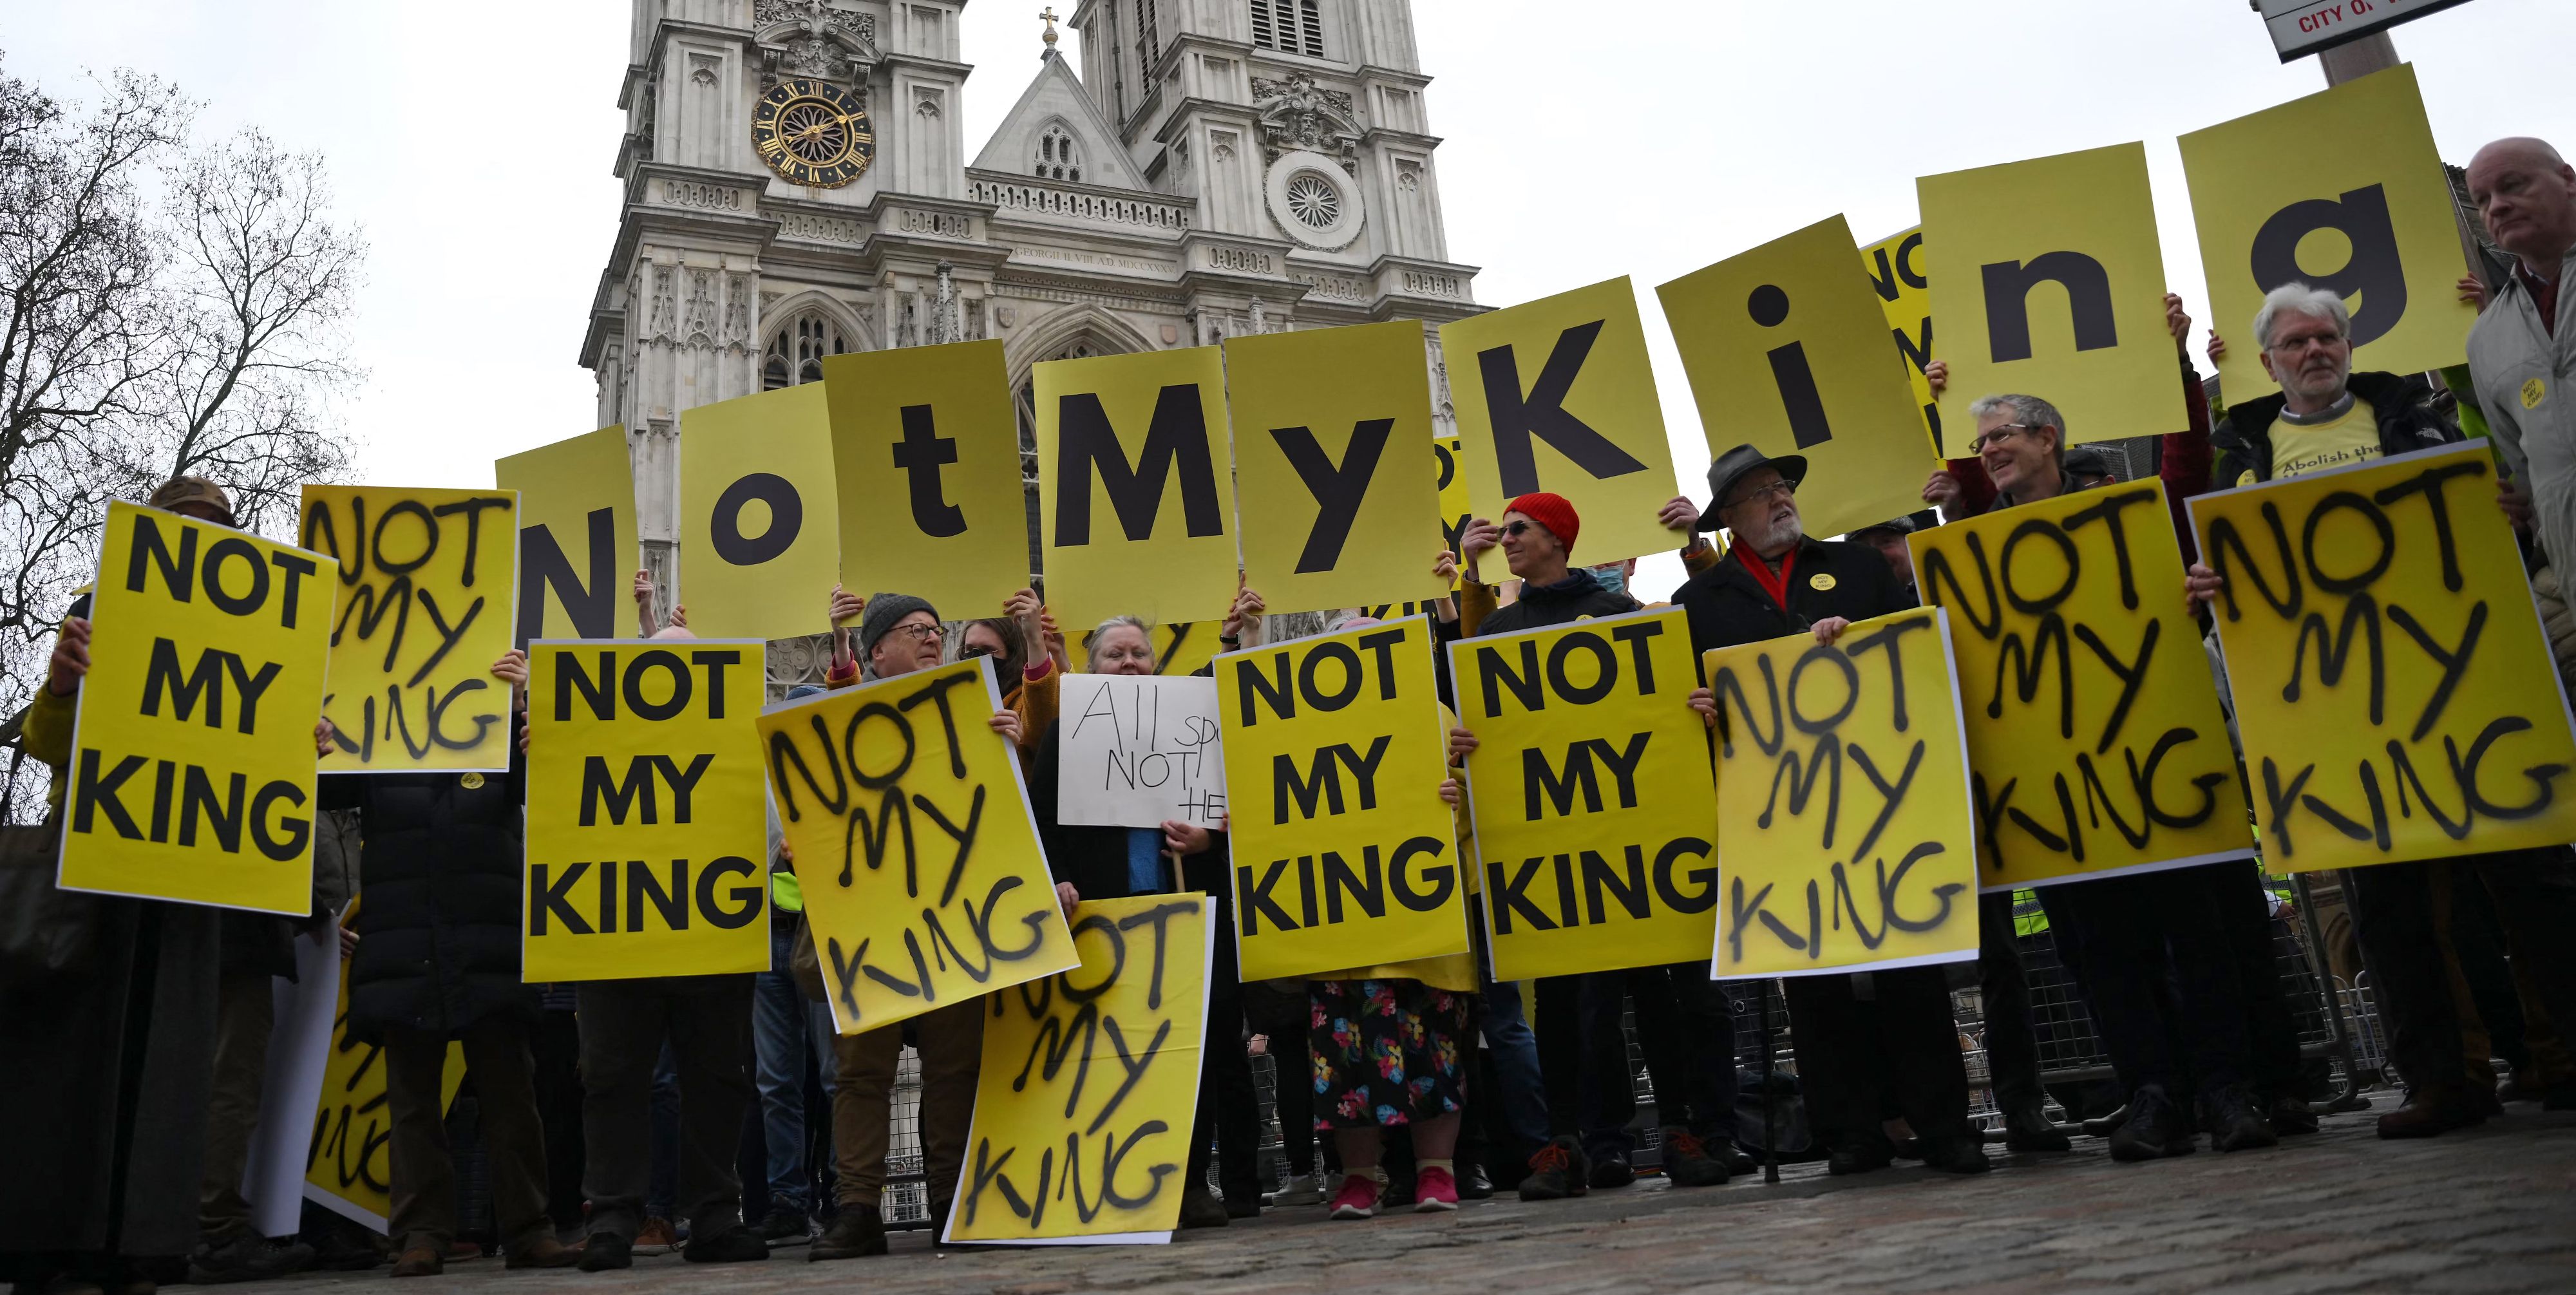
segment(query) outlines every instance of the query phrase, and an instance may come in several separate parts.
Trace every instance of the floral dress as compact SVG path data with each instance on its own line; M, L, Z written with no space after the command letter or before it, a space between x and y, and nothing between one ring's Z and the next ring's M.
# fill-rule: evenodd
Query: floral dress
M1373 1126L1402 1126L1459 1111L1463 1108L1462 1040L1469 1037L1467 996L1409 979L1309 981L1310 1027L1308 1039L1318 1131Z

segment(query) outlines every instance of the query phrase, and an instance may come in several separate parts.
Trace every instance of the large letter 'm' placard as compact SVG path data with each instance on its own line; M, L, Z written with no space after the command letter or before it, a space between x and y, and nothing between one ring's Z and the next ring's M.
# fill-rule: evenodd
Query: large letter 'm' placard
M1719 978L1761 977L1900 967L1975 958L1978 948L1972 818L1957 697L1941 609L1923 609L1854 624L1831 646L1804 635L1708 652L1703 659L1720 715L1718 830L1725 901L1713 962Z
M2181 137L2179 144L2189 185L2215 329L2233 342L2217 365L2229 400L2240 403L2279 389L2264 368L2249 324L2269 289L2300 281L2342 295L2352 315L2353 369L2413 373L2462 363L2477 307L2459 299L2453 285L2465 270L2454 205L2411 66L2400 65L2273 108Z
M1154 623L1216 619L1224 614L1234 596L1238 568L1233 526L1233 477L1225 430L1223 365L1218 347L1045 362L1034 367L1044 557L1050 603L1069 632L1087 629L1116 614L1135 615Z
M1001 340L850 353L822 360L838 492L842 580L862 597L888 591L914 594L958 616L991 616L1014 591L1029 583L1025 503L1018 435Z
M1077 962L1031 813L1018 756L1010 741L987 727L1001 703L986 657L774 707L759 720L772 796L795 857L811 929L839 1033L854 1034L1070 968Z
M2198 497L2188 501L2204 560L2225 579L2217 619L2267 869L2277 873L2482 853L2576 842L2576 799L2564 793L2576 753L2563 694L2510 528L2492 503L2497 489L2486 442L2475 442Z
M1231 820L1239 954L1246 979L1285 977L1461 953L1468 947L1464 894L1452 813L1438 793L1448 773L1428 618L1416 617L1220 656L1215 672L1235 809Z
M59 887L304 916L311 907L312 831L316 769L312 740L324 684L330 620L329 558L192 518L114 500L109 504L92 604L91 666L78 695L57 879Z
M1075 909L1071 930L1081 967L994 994L984 1029L982 1059L966 1159L943 1239L952 1243L1103 1244L1167 1242L1178 1223L1204 1046L1207 990L1218 933L1213 901L1201 896L1154 896L1085 902Z
M838 577L839 526L825 383L807 383L685 410L681 420L681 601L688 607L692 629L707 636L782 639L818 631L816 612Z
M1771 455L1804 455L1813 465L1799 499L1804 522L1815 534L1839 534L1918 510L1925 478L1939 466L1920 433L1904 364L1889 352L1886 317L1866 280L1850 273L1855 250L1847 223L1837 216L1661 286L1658 292L1697 402L1712 456L1746 442Z
M766 971L771 961L765 912L767 833L758 719L765 683L765 644L756 640L638 641L534 643L530 659L524 977L530 983Z
M329 688L323 710L336 728L335 750L320 764L322 773L507 770L513 753L510 691L490 675L491 666L513 646L518 529L512 492L310 485L302 487L301 539L306 548L337 559Z
M2183 585L2183 564L2161 483L2153 478L1997 511L1909 537L1924 596L1949 610L1979 816L1979 879L1988 890L2246 856L2254 852L2233 750L2195 622L2172 592Z
M1624 277L1442 325L1441 339L1462 438L1470 501L1476 515L1498 521L1509 499L1535 491L1555 492L1572 502L1584 522L1575 562L1593 566L1679 547L1679 537L1661 527L1655 514L1678 490L1632 284Z
M631 577L640 556L630 454L623 426L613 426L496 460L495 477L499 490L518 491L521 571L514 643L522 646L535 638L610 638L619 635Z
M1526 633L1473 638L1450 646L1460 721L1481 740L1466 765L1477 849L1486 869L1484 892L1494 977L1514 979L1706 960L1714 934L1718 884L1709 742L1701 718L1686 702L1697 682L1685 614L1677 608L1590 620Z
M2061 409L2071 438L2080 442L2179 432L2189 425L2172 339L2165 326L2163 270L2143 145L2128 144L1917 179L1934 312L1941 324L1935 355L1950 367L1940 410L1947 455L1963 457L1976 430L1967 407L1984 394L2021 393L2043 397Z
M1254 335L1227 340L1224 348L1238 474L1263 487L1239 492L1246 580L1279 613L1436 597L1444 592L1430 565L1444 541L1438 522L1438 485L1419 449L1432 435L1430 396L1422 326L1410 320L1381 324Z

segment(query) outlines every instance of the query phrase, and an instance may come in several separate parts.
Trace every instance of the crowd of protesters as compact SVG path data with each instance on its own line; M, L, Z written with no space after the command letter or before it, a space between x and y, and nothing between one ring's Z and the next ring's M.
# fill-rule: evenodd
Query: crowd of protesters
M68 895L22 881L53 856L45 830L8 828L6 1011L0 1014L0 1266L27 1295L147 1295L157 1283L270 1277L318 1263L430 1276L459 1251L458 1172L440 1078L451 1045L461 1045L491 1212L488 1238L510 1267L624 1269L638 1250L677 1245L690 1262L750 1261L795 1244L813 1261L884 1254L897 1063L907 1043L919 1056L918 1140L934 1225L958 1182L980 1054L980 1000L851 1037L830 1028L790 855L774 859L771 972L543 986L520 978L525 729L508 773L324 776L312 913L303 922L180 904ZM1787 980L1796 1106L1833 1175L1866 1174L1906 1158L1955 1175L1988 1172L1990 1139L2015 1154L2069 1152L2076 1118L2120 1161L2268 1148L2319 1126L2273 954L2273 898L2250 860L1988 895L1974 963ZM1537 1202L1627 1186L1638 1174L1629 1017L1657 1100L1657 1167L1677 1188L1720 1184L1752 1167L1739 1096L1741 1007L1700 963L1495 983L1474 920L1471 954L1284 982L1240 982L1230 940L1216 940L1207 1037L1248 1041L1206 1050L1179 1223L1211 1228L1264 1210L1252 1051L1275 1057L1286 1176L1266 1202L1353 1220L1392 1208L1441 1210L1506 1189ZM2188 356L2184 304L2165 301L2193 426L2163 439L2157 467L2177 508L2190 495L2457 442L2464 422L2491 438L2559 662L2576 661L2576 634L2550 560L2576 556L2576 405L2555 389L2576 367L2558 287L2576 263L2576 171L2539 140L2503 140L2479 152L2466 178L2492 238L2514 259L2502 282L2461 281L2482 307L2465 368L2440 377L2351 371L2351 320L2340 296L2298 283L2272 291L2244 334L2282 390L2215 410ZM2565 1031L2576 1015L2576 856L2562 846L2352 870L2341 880L2407 1095L2376 1121L2381 1137L2429 1137L2497 1117L2507 1100L2576 1109ZM1808 463L1739 445L1709 465L1707 508L1676 498L1660 512L1691 575L1673 595L1699 651L1802 634L1830 644L1851 624L1917 606L1909 531L2101 485L2117 475L2098 451L2075 449L2047 393L1992 393L1973 402L1972 454L1931 476L1921 512L1828 541L1805 534L1798 501ZM1059 901L1201 891L1232 920L1228 833L1177 820L1149 829L1065 825L1056 814L1057 713L1067 641L1033 590L955 629L923 598L832 591L830 689L987 656L1007 694L991 726L1019 747ZM269 1040L271 978L294 973L291 938L325 934L354 897L364 900L337 936L349 960L348 1034L381 1047L390 1130L390 1244L372 1247L316 1226L311 1242L261 1236L241 1192ZM1632 563L1577 565L1583 521L1567 499L1539 492L1472 524L1432 568L1460 592L1432 608L1441 639L1506 633L1639 610ZM2108 1093L2051 1118L2018 933L2049 929L2116 1075ZM85 597L68 611L22 735L26 754L51 766L59 816L89 635ZM1998 1130L1978 1129L1950 994L1978 989ZM1088 670L1158 673L1153 626L1121 616L1089 630ZM218 484L188 476L156 491L151 506L229 525L232 503ZM1223 621L1223 647L1259 645L1266 605L1246 588ZM684 611L658 624L652 580L637 577L641 634L688 638ZM2221 577L2196 563L2177 596L2205 614ZM524 698L526 659L514 651L490 669ZM1451 728L1452 764L1478 749L1474 731Z

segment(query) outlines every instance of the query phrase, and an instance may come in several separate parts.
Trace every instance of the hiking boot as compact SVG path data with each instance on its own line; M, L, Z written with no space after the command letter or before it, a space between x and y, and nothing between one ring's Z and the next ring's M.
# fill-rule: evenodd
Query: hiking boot
M774 1201L758 1230L763 1241L773 1247L802 1245L811 1241L812 1229L804 1209Z
M1311 1205L1321 1203L1324 1198L1321 1181L1315 1174L1286 1175L1278 1191L1268 1194L1266 1204L1275 1207Z
M1722 1185L1730 1176L1728 1167L1723 1161L1709 1154L1700 1140L1687 1129L1679 1126L1665 1126L1659 1131L1662 1166L1666 1178L1675 1186L1688 1187Z
M2273 1098L2265 1114L2277 1135L2286 1136L2318 1133L2321 1120L2307 1100L2293 1095L2286 1095Z
M1523 1201L1545 1201L1585 1195L1589 1189L1590 1164L1577 1139L1568 1135L1556 1137L1541 1147L1530 1159L1530 1172L1519 1185L1518 1194Z
M2423 1138L2483 1123L2488 1117L2463 1088L2456 1086L2441 1089L2425 1088L2411 1091L2398 1109L2378 1118L2376 1125L2377 1135L2383 1139Z
M549 1232L530 1245L505 1255L504 1269L548 1269L572 1267L581 1259L583 1251L564 1245Z
M1354 1220L1372 1218L1377 1208L1380 1189L1374 1178L1368 1174L1353 1173L1345 1175L1330 1203L1328 1217L1335 1220Z
M400 1253L392 1267L391 1275L398 1278L437 1276L442 1275L444 1258L437 1249L425 1246L407 1248Z
M685 1234L675 1227L670 1220L657 1216L648 1216L644 1225L631 1243L631 1253L653 1255L666 1254L686 1241Z
M770 1257L769 1247L755 1229L738 1224L713 1233L694 1235L682 1250L684 1261L692 1263L727 1263L765 1260Z
M2252 1102L2248 1093L2240 1086L2230 1086L2219 1090L2211 1096L2209 1115L2213 1148L2222 1153L2277 1146L2278 1134Z
M629 1269L632 1265L632 1242L611 1232L593 1232L585 1241L577 1267L585 1272Z
M1875 1140L1855 1145L1836 1147L1829 1154L1827 1168L1830 1175L1845 1176L1885 1169L1893 1162L1894 1146L1885 1140Z
M808 1261L825 1261L884 1255L887 1251L887 1241L880 1211L875 1207L852 1205L842 1209L809 1248L806 1257Z
M2135 1162L2188 1154L2195 1150L2192 1128L2159 1085L2141 1085L2131 1097L2124 1121L2109 1135L2110 1153L2116 1161Z
M1212 1190L1203 1184L1193 1184L1183 1190L1179 1215L1179 1228L1191 1229L1227 1226L1231 1218L1225 1207Z
M1633 1184L1636 1176L1625 1149L1612 1149L1593 1159L1588 1175L1588 1183L1592 1188L1613 1189Z
M191 1284L213 1284L273 1278L297 1272L310 1266L315 1255L311 1246L298 1243L279 1244L245 1227L224 1238L201 1245L188 1261L188 1274Z
M2017 1154L2063 1152L2071 1150L2071 1139L2048 1120L2039 1104L2030 1104L2004 1113L2005 1144L2008 1151Z

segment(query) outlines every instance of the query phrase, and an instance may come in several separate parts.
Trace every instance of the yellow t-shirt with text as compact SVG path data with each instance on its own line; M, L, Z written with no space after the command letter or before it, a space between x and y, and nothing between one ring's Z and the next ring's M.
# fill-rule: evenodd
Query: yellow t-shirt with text
M2344 413L2325 422L2298 424L2284 417L2276 421L2271 430L2273 479L2278 480L2321 470L2366 462L2383 457L2374 409L2365 402L2355 398Z

